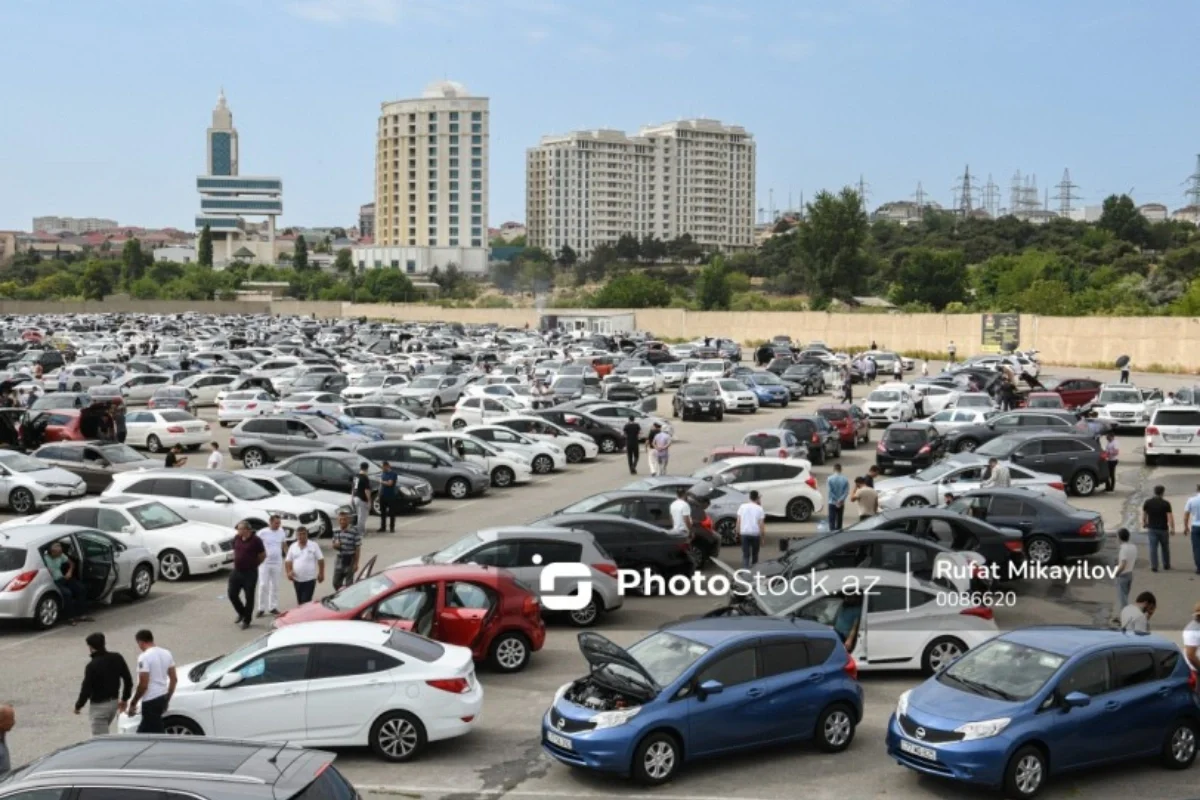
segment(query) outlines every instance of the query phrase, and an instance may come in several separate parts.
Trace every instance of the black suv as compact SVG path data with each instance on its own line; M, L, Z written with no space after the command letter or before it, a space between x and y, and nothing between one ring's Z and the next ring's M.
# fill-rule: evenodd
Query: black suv
M808 459L815 464L824 464L827 459L840 457L842 450L840 433L822 416L815 414L809 415L794 415L785 417L779 424L780 428L792 432L800 442L805 443L808 449Z
M824 371L823 366L809 362L803 362L790 365L781 376L783 380L801 385L805 395L821 394L825 392Z
M982 456L994 457L1002 461L1007 460L1033 471L1061 475L1068 491L1078 496L1088 496L1094 493L1099 485L1107 481L1109 471L1108 464L1098 440L1089 434L1072 433L1045 430L1009 433L998 437L978 448L975 452Z
M934 426L926 422L910 422L908 423L894 423L886 429L877 447L876 464L885 473L890 469L894 471L914 471L928 467L945 453L945 443Z
M971 452L981 445L1004 434L1034 430L1047 430L1065 432L1086 432L1087 428L1075 412L1067 410L1045 409L1020 409L995 415L983 424L958 426L951 429L946 436L946 452Z
M696 418L705 418L721 421L724 415L724 404L719 394L709 382L692 384L684 384L677 391L673 398L672 405L674 417L681 418L685 421Z

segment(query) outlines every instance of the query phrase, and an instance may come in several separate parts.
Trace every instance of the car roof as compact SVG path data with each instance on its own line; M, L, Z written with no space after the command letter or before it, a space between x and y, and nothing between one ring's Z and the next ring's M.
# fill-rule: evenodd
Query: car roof
M832 628L809 620L777 618L766 616L748 616L742 617L702 618L675 623L665 626L660 630L714 647L773 634L802 634L826 637L833 635Z
M557 539L576 541L586 543L595 540L590 532L566 528L521 526L503 526L479 530L474 533L481 539L487 541L509 538L524 538Z
M1139 635L1135 637L1118 630L1067 625L1044 625L1019 629L1002 634L1000 638L1060 655L1067 656L1126 644L1178 649L1176 645L1158 636L1150 635Z
M884 434L894 430L916 430L927 431L935 428L933 424L928 422L915 420L907 422L896 422L891 424L885 429Z
M773 464L782 463L797 466L802 466L806 469L811 469L811 462L806 459L798 458L792 458L784 459L776 457L766 456L740 456L733 458L727 459L719 463L729 467L746 465L765 464Z
M432 564L428 565L411 565L386 569L380 573L397 582L406 585L422 581L445 580L494 580L508 572L490 566L474 564ZM315 624L326 624L322 621Z
M86 526L59 524L50 524L34 523L6 529L0 533L0 544L9 545L36 545L40 543L64 536L79 530L93 530Z
M1174 411L1178 410L1189 411L1200 411L1200 405L1190 404L1175 404L1171 405L1161 405L1155 408L1155 412L1156 414L1161 411Z
M783 435L791 432L783 428L758 428L747 433L743 436L743 440L753 437L762 436L772 436L778 438Z
M388 639L392 631L391 627L377 623L349 620L321 620L310 622L300 623L273 630L269 635L269 646L275 647L314 642L345 644L355 644L363 642L380 645Z

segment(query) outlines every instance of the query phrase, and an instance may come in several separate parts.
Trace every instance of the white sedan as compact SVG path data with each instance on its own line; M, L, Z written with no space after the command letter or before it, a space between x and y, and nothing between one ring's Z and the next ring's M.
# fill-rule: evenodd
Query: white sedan
M277 402L270 393L260 389L229 392L218 402L217 417L219 424L223 427L240 422L244 420L266 414L270 414L276 412Z
M456 455L485 469L491 478L492 485L501 488L509 487L515 483L529 482L532 475L532 464L530 458L522 454L500 450L472 436L456 431L445 431L407 435L406 439L422 442L446 452Z
M981 488L989 459L970 453L956 453L914 474L878 480L875 485L881 509L885 510L903 507L941 505L947 493L957 496ZM1056 474L1040 473L1007 462L1012 486L1065 501L1066 495L1062 477Z
M409 376L397 373L366 373L356 380L352 380L351 385L341 391L341 397L348 402L360 401L365 398L379 395L389 388L402 388L410 382Z
M654 367L635 367L628 370L625 376L628 381L637 387L642 394L654 394L664 390L664 379L661 373Z
M471 651L465 647L443 644L378 623L355 621L320 621L292 625L269 632L227 655L179 667L177 687L164 720L165 733L291 743L308 747L370 747L376 756L388 762L405 762L417 756L428 742L458 737L471 731L483 706L483 690L475 675ZM362 581L335 595L338 603L366 603L379 581ZM393 616L389 604L401 605L414 599L407 592L383 599L374 610L379 617Z
M706 479L719 486L728 485L737 490L748 494L752 489L759 492L763 509L768 516L782 518L796 522L806 522L824 506L824 499L812 474L811 463L805 459L746 456L713 462L693 473L693 477Z
M216 405L218 394L227 389L235 382L236 376L217 374L201 373L184 379L179 385L185 387L192 393L196 406L209 406Z
M348 497L345 493L316 488L305 479L287 470L270 467L262 467L254 469L239 470L237 474L251 481L274 496L296 497L311 505L322 517L323 529L331 533L335 528L333 523L342 512L348 514L353 522L357 519L353 508L348 502Z
M903 383L889 383L879 387L869 393L863 404L863 409L868 414L870 425L888 425L895 422L906 422L915 420L915 400L913 390Z
M599 447L595 439L584 433L569 430L547 420L527 415L514 415L488 420L491 424L503 426L534 439L551 442L558 445L563 449L569 463L577 463L582 461L595 459L599 453Z
M180 581L190 576L210 574L231 565L233 560L231 531L218 525L188 520L161 503L143 497L118 497L77 500L62 505L29 519L20 520L22 524L36 523L80 525L104 531L128 546L143 546L153 554L158 562L159 577L168 582Z
M955 427L970 425L981 425L996 413L989 408L948 408L938 412L931 417L927 421L931 423L940 435L944 436Z
M468 395L464 394L459 400L452 415L450 423L455 430L471 425L486 424L497 418L526 412L528 409L508 398L482 395Z
M563 447L556 444L527 436L501 425L479 425L463 428L462 433L469 435L488 443L498 449L524 455L530 460L531 468L534 474L546 474L565 467L567 460Z
M363 424L378 428L391 437L398 437L409 433L445 430L445 425L439 420L417 414L405 408L383 403L363 402L344 405L341 412Z
M153 454L171 448L177 444L189 449L196 449L212 440L210 425L185 411L177 410L131 411L126 414L126 422L127 434L125 443L131 446L144 448Z
M922 408L925 415L932 415L955 406L959 395L957 390L946 387L928 383L918 383L911 386L917 396L922 398Z
M333 415L338 415L344 402L339 395L328 392L302 392L285 397L277 403L277 409L281 412L323 413Z

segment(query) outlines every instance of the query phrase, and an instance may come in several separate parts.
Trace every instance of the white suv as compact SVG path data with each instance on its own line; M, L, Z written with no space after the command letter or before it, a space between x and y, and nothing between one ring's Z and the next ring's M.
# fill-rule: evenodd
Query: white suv
M1148 466L1156 465L1159 457L1165 455L1190 456L1200 456L1200 406L1181 406L1160 406L1155 408L1145 431L1144 463Z
M1142 389L1129 384L1107 384L1102 386L1099 394L1092 404L1099 421L1107 423L1114 428L1146 428L1154 411L1163 400L1163 395L1161 389Z

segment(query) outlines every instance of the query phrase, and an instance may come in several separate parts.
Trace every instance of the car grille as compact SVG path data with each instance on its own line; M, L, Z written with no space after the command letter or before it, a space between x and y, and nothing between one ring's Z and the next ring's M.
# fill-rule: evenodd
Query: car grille
M962 741L963 734L952 731L944 731L917 725L906 714L899 717L900 726L905 735L917 741L935 744Z
M299 521L303 524L307 525L315 523L319 518L319 513L315 512L310 512L299 515Z
M1135 416L1134 412L1119 411L1111 412L1110 416L1115 419L1131 419Z
M552 708L550 715L550 722L551 726L554 730L569 734L593 730L594 724L590 722L572 720L561 715L557 710Z
M220 542L219 545L221 552L228 552L232 551L233 547L233 539Z

